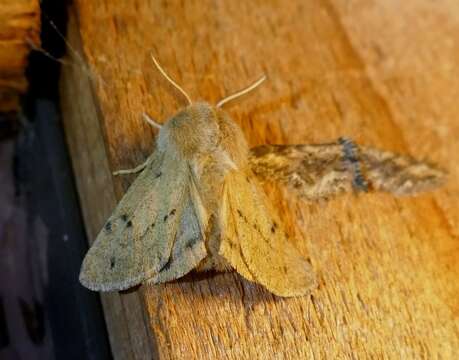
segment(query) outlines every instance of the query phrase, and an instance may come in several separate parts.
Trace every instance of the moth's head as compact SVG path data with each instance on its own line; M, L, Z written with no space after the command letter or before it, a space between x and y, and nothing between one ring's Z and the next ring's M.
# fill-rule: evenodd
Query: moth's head
M231 95L224 98L214 105L204 102L193 102L186 92L166 74L154 57L152 56L153 61L158 69L168 81L178 89L188 101L189 105L180 111L166 122L160 129L157 145L159 150L176 150L180 156L187 156L202 152L205 153L216 149L219 144L223 142L227 146L237 149L238 145L242 147L241 151L245 151L246 145L245 140L237 140L244 137L238 128L221 109L223 105L251 91L260 85L267 77L263 76L258 80L249 86Z
M187 157L197 153L210 151L217 147L220 137L219 127L217 123L217 116L216 109L210 104L203 102L193 103L180 111L171 118L161 127L157 142L157 146L160 151L175 151L179 153L178 155Z

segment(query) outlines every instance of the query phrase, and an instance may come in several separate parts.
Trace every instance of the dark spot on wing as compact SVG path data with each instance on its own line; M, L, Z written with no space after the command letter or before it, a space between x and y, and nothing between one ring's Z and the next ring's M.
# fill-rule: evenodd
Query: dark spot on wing
M284 265L282 269L285 275L286 273L287 275L288 270L289 269L285 266Z
M237 208L237 212L240 218L241 217L248 225L248 221L246 216L244 216L244 214L238 209Z
M176 211L176 209L172 209L169 213L170 214L166 214L163 219L164 222L166 222L169 217L170 216L171 216L175 215Z
M112 257L110 259L110 269L113 269L115 265L115 259L116 258Z
M104 227L107 232L110 232L112 229L112 225L110 221L108 221L105 225Z
M132 222L130 219L128 222L127 220L126 227L132 227Z
M300 182L295 182L293 186L295 189L299 189L303 187L302 183Z
M170 258L167 262L159 271L159 272L166 271L169 269L170 269L170 268L172 264L172 258Z
M155 226L155 222L154 222L149 226L152 228L156 227Z
M229 245L232 249L235 249L236 247L236 245L233 240L228 237L226 239Z
M361 191L368 192L368 183L362 174L360 168L360 166L359 166L355 168L354 172L353 187L358 190Z
M155 175L155 179L161 177L162 173L163 172L160 172Z
M197 243L200 238L199 236L197 237L193 237L187 241L186 245L185 243L185 248L189 248L190 249Z
M276 227L275 229L274 224L271 228L271 233L273 233L273 235L276 231Z
M126 214L122 214L124 215L120 215L122 216L120 217L122 221L126 222L128 220L128 216Z

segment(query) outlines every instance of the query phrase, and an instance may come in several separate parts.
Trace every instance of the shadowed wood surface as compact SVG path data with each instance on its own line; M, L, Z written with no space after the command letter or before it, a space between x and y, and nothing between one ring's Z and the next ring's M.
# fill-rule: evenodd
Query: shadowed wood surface
M38 0L3 0L0 4L0 112L10 112L19 110L19 96L27 91L27 81L25 75L25 71L27 64L27 59L31 49L30 43L32 43L39 48L40 42L40 6Z
M64 68L61 91L64 122L89 237L93 239L134 177L111 177L111 171L135 166L153 150L156 131L140 119L144 111L162 123L186 102L162 77L150 61L150 51L193 99L204 99L214 103L266 73L269 80L252 95L228 105L227 111L242 128L250 144L330 142L340 136L349 136L359 143L432 160L450 171L449 181L441 190L413 198L398 198L385 194L349 195L321 203L303 203L283 189L271 187L266 188L295 241L295 245L313 264L321 285L308 297L281 299L233 274L192 275L173 283L102 296L113 351L116 359L204 359L279 358L292 359L319 358L452 358L459 356L459 188L458 183L459 131L458 82L459 62L459 3L450 0L413 2L344 0L272 1L167 1L76 1L72 10L68 39L85 57L90 72L84 66Z

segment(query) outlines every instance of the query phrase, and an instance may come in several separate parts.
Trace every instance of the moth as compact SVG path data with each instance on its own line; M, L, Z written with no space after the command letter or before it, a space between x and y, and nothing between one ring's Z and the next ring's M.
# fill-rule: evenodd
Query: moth
M145 163L131 170L121 170L115 174L140 173L105 224L83 261L79 281L87 288L97 291L123 290L142 283L157 284L180 278L193 270L236 271L246 279L260 284L276 295L287 297L307 294L317 283L312 267L288 240L282 225L261 187L259 181L278 181L308 200L325 199L344 191L384 190L398 195L411 194L434 188L442 182L444 173L435 166L409 158L367 147L359 147L349 139L340 139L334 143L318 145L263 145L250 150L241 130L222 109L222 105L254 89L263 81L264 77L245 89L222 100L214 106L204 102L193 103L183 89L170 78L152 56L157 68L187 99L190 104L161 126L147 118L152 125L160 128L155 150Z

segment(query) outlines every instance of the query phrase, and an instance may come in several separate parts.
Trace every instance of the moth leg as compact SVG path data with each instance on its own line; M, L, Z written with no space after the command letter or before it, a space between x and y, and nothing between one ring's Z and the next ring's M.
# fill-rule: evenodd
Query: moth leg
M339 137L338 142L342 147L343 155L343 159L347 166L352 172L353 177L352 181L352 185L355 190L359 191L368 192L369 188L368 182L363 175L361 167L362 163L359 152L359 147L355 142L350 139Z
M145 162L134 168L130 169L126 169L120 170L113 172L113 175L117 176L119 175L123 175L136 173L140 172L145 169L145 168L148 164L150 159L147 159Z
M153 127L158 128L156 129L161 129L162 126L157 122L151 118L148 114L144 113L143 114L143 118L147 123Z
M145 168L148 164L149 160L148 158L145 162L134 168L130 169L126 169L120 170L113 172L113 175L117 176L118 175L123 175L136 173L140 172L145 169ZM145 113L143 113L143 117L146 122L152 126L159 129L161 128L161 125L159 124L150 117Z

